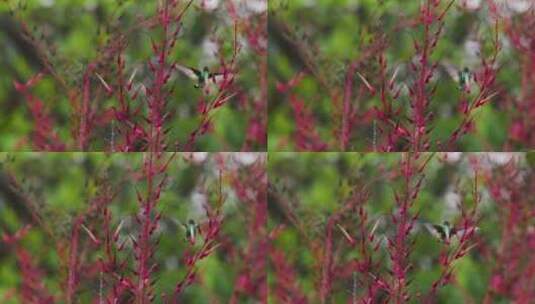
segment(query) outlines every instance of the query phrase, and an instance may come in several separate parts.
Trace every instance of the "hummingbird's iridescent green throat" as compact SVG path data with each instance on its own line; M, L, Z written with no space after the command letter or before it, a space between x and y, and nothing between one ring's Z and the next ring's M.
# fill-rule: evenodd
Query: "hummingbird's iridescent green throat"
M208 68L208 67L205 66L202 71L195 71L198 73L196 73L198 77L198 83L196 84L195 85L196 88L203 88L206 82L210 77L211 74Z

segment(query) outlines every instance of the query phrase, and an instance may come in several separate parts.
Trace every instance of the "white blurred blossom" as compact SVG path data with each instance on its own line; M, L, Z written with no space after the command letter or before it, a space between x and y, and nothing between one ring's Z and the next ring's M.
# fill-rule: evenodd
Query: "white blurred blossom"
M448 219L449 218L453 217L458 211L458 206L460 205L461 201L461 196L452 188L446 192L444 196L445 210L445 215Z
M267 0L233 0L235 8L237 9L237 12L240 16L245 17L252 15L263 13L268 10L267 9ZM226 0L229 1L231 0Z
M480 44L478 41L474 40L467 40L464 45L465 51L471 60L473 60L477 61L481 51L480 48Z
M500 8L502 13L509 15L523 13L528 11L529 9L534 8L535 2L532 0L495 0L496 4Z
M442 157L446 162L451 163L455 163L461 159L463 153L461 152L446 152L442 154L444 156Z
M529 10L531 6L532 8L534 4L534 2L533 1L523 0L509 0L508 3L509 9L517 13L523 13Z
M239 153L235 154L235 157L236 161L243 165L247 166L252 164L258 160L262 157L262 153L251 153L241 152L243 153Z
M54 5L55 1L53 0L40 0L41 5L44 7L52 7Z
M191 207L189 210L189 218L196 219L198 219L204 216L205 212L204 206L208 203L208 199L206 193L204 193L200 191L194 191L191 195Z
M266 11L267 9L267 1L265 0L243 0L241 1L246 3L246 7L250 12L257 13L262 13Z
M460 3L460 5L464 8L468 10L476 10L480 8L481 6L481 0L462 0Z
M207 159L208 155L208 153L206 152L187 152L183 154L185 159L193 163L198 164L202 163L203 162Z
M219 4L220 4L220 0L196 0L197 7L206 11L212 11L218 8Z
M492 164L499 165L503 165L507 163L513 159L513 158L517 158L519 156L514 153L497 153L491 152L493 153L487 153L487 156L489 160Z
M209 65L213 63L217 62L217 55L219 50L219 46L214 40L209 38L205 38L202 44L203 59L202 60L206 62L201 62L201 65Z

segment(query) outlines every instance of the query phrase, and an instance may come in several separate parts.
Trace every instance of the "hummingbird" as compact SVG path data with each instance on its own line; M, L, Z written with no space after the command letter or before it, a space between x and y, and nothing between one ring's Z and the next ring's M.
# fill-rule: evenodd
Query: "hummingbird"
M184 226L186 230L186 238L192 245L195 244L196 238L196 234L198 233L200 234L201 232L200 227L201 226L194 221L195 220L189 219L187 225L184 225Z
M472 71L466 66L460 70L450 63L444 62L442 65L446 71L453 80L458 83L459 90L469 93L474 76Z
M191 67L187 67L182 65L176 64L177 69L189 78L195 81L194 88L204 88L210 84L217 84L225 79L229 79L232 77L231 73L221 73L211 72L205 65L202 70L199 70Z
M192 219L189 219L186 224L183 223L176 219L174 219L175 223L179 225L180 227L184 229L185 233L185 240L187 241L192 245L196 244L197 234L201 234L200 224L196 223L196 221Z
M444 221L442 224L438 224L424 223L423 224L426 228L433 236L447 244L449 244L453 237L457 237L457 238L461 237L466 233L467 229L459 229L455 227L451 226L451 225L448 221ZM476 227L472 229L477 232L478 228Z
M471 81L472 77L472 74L470 70L466 67L464 67L463 70L457 72L458 74L458 78L459 88L464 91L469 90L470 88Z

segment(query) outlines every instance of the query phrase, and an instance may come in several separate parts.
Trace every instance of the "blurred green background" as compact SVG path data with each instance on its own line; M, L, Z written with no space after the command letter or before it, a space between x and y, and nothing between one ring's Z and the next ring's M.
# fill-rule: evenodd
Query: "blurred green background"
M139 211L136 196L136 189L144 194L145 184L143 179L138 180L143 155L139 153L107 155L103 153L22 153L10 154L2 153L0 157L0 235L7 231L12 233L27 223L32 222L32 228L20 243L33 256L33 261L43 272L47 289L52 294L63 294L66 280L66 261L61 261L56 247L56 242L69 242L74 217L86 211L90 201L104 185L110 186L116 195L110 206L113 215L111 224L114 228L123 220L119 241L127 240L130 234L137 235L138 226L133 217ZM160 296L163 292L171 294L176 284L185 274L184 262L181 258L185 250L192 250L185 239L185 232L175 220L186 223L188 219L194 219L198 224L206 221L204 202L213 207L215 195L218 190L220 169L222 165L230 171L223 172L222 191L226 198L222 212L224 217L220 235L217 241L221 246L212 254L197 264L198 278L179 298L182 303L227 303L234 289L237 275L246 267L240 257L250 244L247 227L250 204L240 201L234 191L227 173L247 174L254 163L263 157L259 153L243 153L222 155L199 153L192 157L181 154L177 155L167 171L169 180L163 191L157 207L163 214L156 236L161 238L154 259L160 270L154 274L157 299L154 303L162 303ZM18 287L22 280L14 249L0 242L0 302L8 291ZM91 279L83 276L76 297L76 303L94 303L98 296L98 276ZM92 246L87 234L81 229L80 257L82 263L94 262L103 254L97 247ZM128 265L133 269L132 243L128 241L123 251L118 256L129 260ZM29 206L33 206L44 222L43 226L31 221ZM84 223L89 227L100 227L98 217L88 217ZM22 189L13 188L9 176L15 176ZM241 297L239 303L257 303L253 298ZM45 226L53 230L53 240L43 231ZM194 247L198 250L202 242L199 236ZM22 198L28 198L33 202L29 205L22 202ZM15 298L6 303L22 303ZM93 230L94 235L100 236L102 231Z
M269 228L283 227L280 234L273 242L275 247L282 250L295 273L297 285L313 304L319 295L320 266L316 256L325 248L325 226L329 216L334 214L350 196L352 191L360 191L366 187L371 194L363 207L368 213L369 231L379 219L375 238L391 237L396 229L389 216L395 209L394 190L403 195L403 179L397 176L401 153L300 153L282 152L269 154L268 173L272 189L269 196ZM446 158L443 153L434 155L424 171L425 176L421 190L410 212L413 215L420 211L419 220L439 224L446 220L453 224L461 218L457 203L461 201L468 211L473 206L472 189L474 182L474 173L471 164L478 162L481 168L491 171L504 165L514 157L524 176L533 176L533 167L527 166L523 154L452 153ZM479 232L475 238L479 246L470 250L468 254L454 264L454 283L440 289L435 303L481 303L488 287L491 272L496 265L489 257L489 252L496 249L502 237L501 216L507 212L505 206L499 206L490 198L486 180L480 176L478 186L482 198L477 211ZM416 242L408 257L413 267L409 272L411 303L420 303L415 297L417 293L425 295L440 273L439 254L443 244L418 224L409 238ZM328 303L351 303L353 292L351 274L342 280L347 269L342 266L361 256L357 248L351 249L340 229L333 230L334 255L338 257L338 267L334 272L333 291ZM381 245L373 257L378 266L373 269L373 273L384 273L392 266L385 245ZM339 221L351 235L357 238L359 221L356 213L347 212ZM268 278L274 300L276 275L271 267ZM511 303L497 296L492 298L492 303ZM317 242L319 252L314 252L308 239ZM287 214L292 214L302 226L298 228ZM357 285L357 294L364 292L362 285ZM359 278L366 280L365 274L358 273Z
M156 15L158 1L52 0L10 0L0 2L0 108L0 151L31 150L31 143L22 140L27 138L33 127L33 121L23 96L14 90L13 81L24 82L49 64L66 85L48 75L32 90L34 95L41 98L57 123L56 130L63 141L73 145L72 133L74 126L71 116L75 114L68 97L71 90L80 90L84 71L89 63L105 56L105 48L108 43L118 41L116 34L124 34L128 44L124 54L126 80L137 69L133 87L138 88L142 82L147 88L152 81L147 62L154 59L150 40L159 41L162 37L160 28L149 29L139 21ZM196 68L207 66L214 71L219 68L220 59L215 50L219 49L227 62L232 56L234 22L223 2L212 8L203 8L200 1L195 0L183 19L183 28L169 60ZM202 151L238 151L245 143L248 118L254 114L247 103L235 96L223 107L214 112L214 131L200 138L194 149ZM168 136L170 144L174 146L175 141L185 144L189 135L201 123L197 113L198 101L201 96L201 90L194 88L194 82L178 72L173 74L167 86L173 93L169 98L168 112L172 115L168 124L171 130ZM241 96L246 96L252 100L259 94L257 64L260 59L247 45L244 26L240 25L238 29L238 43L242 44L236 63L239 71L235 81ZM117 107L116 97L108 98L104 95L102 85L95 75L91 75L92 106L99 104L100 116L103 108L109 109L113 104ZM95 151L110 150L111 132L112 127L110 123L95 128L93 141L88 150ZM116 57L103 60L97 70L112 87L116 82ZM240 17L256 19L260 12L240 6ZM30 44L22 29L23 21L35 42ZM254 151L264 149L257 145L249 148ZM138 105L141 99L132 103L132 108ZM188 1L180 1L181 8ZM142 110L146 114L146 104Z
M294 91L315 115L317 128L323 140L331 144L329 150L339 150L333 131L338 120L331 96L336 94L342 98L345 74L350 61L361 56L373 37L385 35L388 47L385 53L388 65L388 79L399 66L396 84L402 87L412 84L414 77L407 66L414 58L413 39L422 42L422 26L413 23L418 19L420 1L388 0L291 0L270 0L269 17L269 75L270 79L269 102L269 150L295 151L296 147L292 137L296 127L288 93L282 94L276 90L277 82L287 82L301 70L308 74ZM508 142L508 129L515 116L516 108L508 96L518 96L521 85L519 67L522 63L519 56L513 51L503 31L503 24L500 24L500 41L502 49L498 59L499 67L498 84L493 90L499 89L504 94L493 98L491 102L475 112L475 132L463 137L455 151L501 151ZM432 56L432 60L459 69L465 66L473 70L481 66L476 51L477 41L484 41L478 46L481 54L488 56L494 24L483 1L468 1L480 4L478 9L462 5L463 1L456 1L446 15L443 34ZM437 84L437 90L429 108L434 115L431 152L436 149L434 143L438 140L444 142L460 123L461 117L457 110L460 92L454 79L439 66L432 81ZM373 151L373 122L358 118L348 150L359 151ZM373 55L357 70L377 86L378 56ZM354 102L359 115L380 104L379 96L371 97L367 94ZM410 112L407 89L403 87L400 99L394 102L394 106L402 106L403 110L400 116L407 116ZM516 141L510 145L513 151L529 148ZM355 76L355 88L361 84L361 80ZM441 9L450 1L442 1ZM512 12L512 19L519 12Z

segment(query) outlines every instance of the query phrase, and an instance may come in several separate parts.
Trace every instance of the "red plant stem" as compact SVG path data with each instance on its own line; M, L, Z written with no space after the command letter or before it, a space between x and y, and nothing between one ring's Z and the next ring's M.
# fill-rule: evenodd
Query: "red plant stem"
M323 304L327 302L329 295L331 291L332 275L332 271L333 255L332 257L333 249L333 238L334 218L330 218L327 225L326 230L326 235L324 249L324 255L322 263L322 269L320 289L319 288L320 296L320 302Z
M351 62L346 72L344 85L342 107L341 117L342 116L341 128L339 138L341 151L346 151L348 147L354 122L355 110L352 105L352 101L354 86L354 80L357 67L377 53L383 50L385 46L381 37L378 37L377 41L364 49L363 55ZM364 90L365 86L374 95L374 88L369 86L369 82L361 85L360 95ZM382 97L384 97L384 92L382 92Z
M211 115L215 109L219 107L228 100L232 96L226 94L226 91L220 90L216 97L211 100L206 107L206 108L201 114L199 126L191 133L187 143L186 144L184 150L189 151L193 149L195 143L199 136L205 134L208 130L210 126L211 122Z
M90 107L91 96L90 95L91 84L90 79L91 76L94 72L95 66L92 62L91 64L89 64L85 73L83 77L82 100L80 118L80 124L78 134L78 147L81 151L85 151L88 143L91 125L92 115Z
M422 154L418 153L402 153L399 167L400 173L404 180L404 186L402 194L395 193L396 206L397 210L392 215L392 220L396 226L396 233L393 240L388 238L388 245L390 258L392 262L392 266L393 286L389 286L390 291L390 295L393 299L394 303L405 303L409 301L410 297L408 286L407 275L412 265L409 263L412 243L409 238L410 233L418 216L410 214L410 210L419 193L422 182L425 176L422 172L435 154L431 154L427 159L419 160Z
M133 286L130 281L123 277L125 262L119 264L117 258L115 250L120 251L123 249L125 243L117 244L119 235L119 230L116 230L113 234L111 230L111 224L112 212L106 207L101 210L101 214L103 218L104 242L103 246L104 252L104 258L100 260L100 272L105 274L112 279L113 284L110 287L112 293L105 298L107 302L113 302L119 299L122 293L129 287Z
M29 252L23 248L20 244L21 239L24 238L31 228L31 225L26 225L12 234L7 232L1 232L0 244L7 247L14 246L21 274L20 291L20 299L25 303L53 304L55 302L53 296L49 294L45 286L42 273L39 268L35 265L34 261L36 258L31 256ZM15 290L11 291L7 291L1 300L7 301L15 295Z
M430 57L433 51L436 46L444 26L443 18L452 5L454 0L450 1L446 8L438 15L437 9L442 0L430 0L420 6L420 11L419 22L423 24L423 41L421 46L417 41L413 41L418 57L418 64L411 64L413 71L419 74L414 84L410 90L413 128L411 130L410 138L411 150L413 152L429 150L429 146L428 129L427 124L431 117L428 113L431 95L434 94L434 88L428 93L428 84L436 68L436 64L430 66ZM435 24L438 26L434 33L431 32Z
M350 65L346 74L345 79L343 101L342 124L341 128L340 141L340 145L341 151L346 151L350 137L350 128L351 126L350 121L350 117L352 113L351 101L353 88L354 75L356 70L357 64L356 60L350 64Z
M358 227L360 234L359 250L361 255L360 261L357 261L356 270L361 273L366 277L370 275L374 268L373 257L373 251L377 251L381 241L380 239L376 239L373 231L368 231L367 227L368 223L368 215L362 204L358 208L358 213L357 211L359 222ZM366 294L362 295L361 303L370 303L375 298L378 287L376 282L378 279L376 273L373 284L369 284L366 289ZM351 291L356 293L356 290ZM373 224L377 226L377 223ZM376 243L374 245L374 239ZM355 298L356 294L353 295Z
M529 132L535 128L535 92L535 61L535 41L533 31L535 24L534 12L533 8L524 14L505 16L507 14L499 14L497 4L492 1L488 1L494 5L497 20L503 20L505 35L518 57L518 61L521 71L521 87L518 96L513 96L509 97L513 102L507 110L518 112L513 116L514 123L510 126L509 135L510 146L514 143L527 147L535 147L535 132ZM513 150L512 148L506 149L504 150Z
M297 274L285 255L284 251L274 248L274 246L270 246L270 258L272 261L273 272L277 279L275 289L275 297L282 303L304 304L308 303L307 298L297 285Z
M137 263L137 272L138 279L137 286L135 290L136 302L141 304L151 302L155 295L152 287L151 276L152 272L156 270L157 264L150 264L155 250L155 245L152 244L151 239L157 227L162 213L156 213L155 208L160 198L161 191L167 181L167 175L156 181L156 177L164 173L167 169L170 163L174 158L176 154L172 154L168 159L164 161L162 152L156 152L154 153L148 153L144 154L143 169L143 175L145 179L146 187L146 192L145 197L138 192L138 200L140 208L140 212L136 215L136 220L141 226L137 241L134 245Z
M255 132L248 132L248 136L250 141L256 141L259 145L264 146L267 142L267 117L268 95L268 65L267 56L263 56L259 61L258 65L260 70L259 76L260 90L260 98L255 103L253 110L255 114L253 119L251 119L252 123L250 123L249 130ZM248 151L247 147L243 146L242 151Z
M428 22L424 22L424 27L423 50L420 55L420 65L421 69L416 84L416 98L414 108L414 113L415 129L413 129L412 139L413 147L412 151L421 151L421 141L422 129L425 129L425 110L427 102L426 89L427 67L428 63L429 37L429 31L430 25ZM427 7L421 17L426 18L430 12L431 0L427 0Z
M126 104L124 85L125 87L123 71L124 71L125 62L121 53L121 52L120 48L118 51L117 60L117 75L118 83L117 83L119 90L118 95L120 108L123 115L127 114L124 116L129 117L129 108L127 102Z
M143 166L144 173L147 186L146 195L144 199L140 202L142 210L141 216L142 218L142 226L138 241L139 246L138 255L138 281L136 293L137 303L142 304L149 302L148 296L149 280L150 274L148 265L152 253L150 235L150 230L153 225L151 217L152 216L153 198L153 181L155 173L154 162L155 153L147 153Z
M534 285L535 277L535 263L532 257L535 246L535 234L531 229L530 222L535 214L535 206L530 198L522 194L531 192L535 184L535 180L532 169L528 172L519 169L517 161L513 159L508 163L493 170L486 170L485 175L489 183L490 193L500 210L500 222L501 236L499 245L491 251L490 257L493 265L490 282L485 295L483 303L493 303L494 297L504 297L516 303L529 303L535 293ZM524 183L519 183L520 179Z
M241 268L234 285L234 289L229 303L236 304L240 302L240 294L246 294L263 303L267 301L267 288L266 284L267 276L266 260L269 249L269 242L266 227L268 215L267 212L267 173L265 169L266 163L264 159L258 161L244 172L231 171L232 186L235 192L247 213L245 215L247 219L248 235L248 240L246 249L244 250Z
M411 202L411 193L412 174L413 170L412 165L412 154L404 154L401 158L406 158L404 162L402 161L401 167L404 173L403 175L405 180L404 187L405 185L404 195L400 202L398 199L399 216L394 215L398 223L395 238L395 248L393 257L393 270L395 282L394 284L393 293L395 303L406 303L406 282L407 260L406 236L407 236L408 209Z
M333 241L333 231L337 222L341 220L344 215L355 210L357 206L361 204L368 199L368 193L365 187L355 192L348 201L343 204L337 211L328 218L325 230L325 235L324 244L321 245L324 249L321 258L321 273L319 291L320 303L327 303L327 302L332 291L332 284L335 278L333 271L335 265L334 257L335 247Z
M165 102L163 94L164 87L166 80L166 58L167 54L168 40L169 13L168 8L170 2L166 1L163 8L160 8L160 23L163 29L163 40L159 47L159 51L157 64L157 68L155 72L155 80L153 85L151 88L151 96L149 100L149 119L150 123L148 143L149 147L149 151L154 152L163 150L161 141L164 106Z
M426 123L426 111L428 103L429 103L426 90L429 74L428 66L430 47L430 28L434 20L433 12L431 9L431 4L432 0L428 0L426 5L422 5L420 8L420 20L424 25L423 45L419 54L419 75L415 84L415 95L412 106L414 112L413 114L413 118L415 126L412 130L411 139L412 148L411 151L423 151L422 146L423 136L425 135Z
M55 303L54 297L50 295L44 284L43 275L38 267L33 262L33 258L30 253L17 244L16 248L16 252L22 276L21 289L21 298L26 303L53 304Z
M165 86L169 79L173 68L167 62L168 56L176 43L181 26L181 18L194 1L190 0L182 11L174 15L173 10L178 6L178 1L174 0L166 0L162 5L158 7L158 19L162 32L163 37L161 43L152 42L152 46L154 54L157 58L156 63L149 61L149 68L155 78L148 92L147 100L148 106L148 113L149 131L147 135L148 151L154 152L159 151L164 151L166 147L164 128L165 120L169 116L166 110L167 101L172 91L165 90ZM177 29L170 31L170 24L175 24Z
M68 304L73 303L77 282L78 260L79 252L78 254L79 235L79 231L83 220L83 216L78 216L74 222L71 233L70 244L70 252L68 272L68 282L67 287L66 300Z
M178 283L175 288L174 295L174 303L178 303L177 296L182 292L184 288L192 283L195 276L196 270L195 265L202 259L208 256L212 252L216 245L215 241L212 239L205 239L200 249L193 256L188 258L188 260L186 264L187 270L183 280Z

